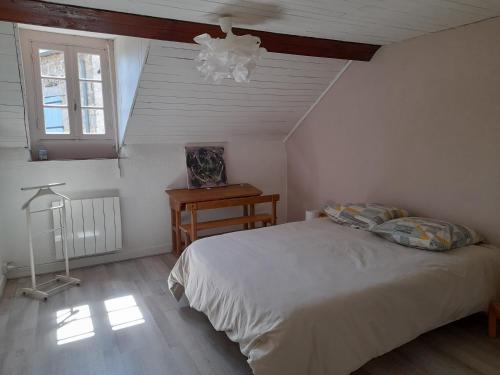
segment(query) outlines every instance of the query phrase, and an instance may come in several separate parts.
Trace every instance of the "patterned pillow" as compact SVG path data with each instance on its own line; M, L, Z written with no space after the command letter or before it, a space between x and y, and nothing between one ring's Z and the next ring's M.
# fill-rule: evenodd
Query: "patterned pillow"
M402 245L426 250L439 251L444 251L477 243L485 240L481 235L472 229L465 226L450 223L433 219L416 217L405 217L386 222L373 228L372 231L386 239Z
M340 204L329 202L324 206L322 211L333 221L339 224L346 224L338 218L338 217L340 213L344 207Z
M388 207L378 204L348 204L344 205L336 204L329 204L324 208L324 212L334 221L341 224L345 224L360 229L369 230L375 226L383 223L389 220L408 216L408 212L405 210L393 207Z

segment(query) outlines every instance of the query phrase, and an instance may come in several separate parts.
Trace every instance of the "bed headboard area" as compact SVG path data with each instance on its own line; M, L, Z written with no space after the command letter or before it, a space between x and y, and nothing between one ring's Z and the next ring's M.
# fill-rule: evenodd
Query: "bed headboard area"
M467 225L480 231L493 244L500 245L500 48L500 17L492 20L418 38L405 42L383 47L370 63L354 62L324 97L287 142L288 184L288 220L303 220L305 209L320 207L328 200L340 202L374 202L394 205L408 209L412 215L432 217Z

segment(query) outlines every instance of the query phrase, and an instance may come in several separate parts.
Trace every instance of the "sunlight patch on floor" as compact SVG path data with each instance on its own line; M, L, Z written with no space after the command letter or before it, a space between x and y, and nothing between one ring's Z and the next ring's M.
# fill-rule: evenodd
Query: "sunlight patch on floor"
M145 321L141 312L133 296L131 295L107 300L104 302L108 315L109 320L111 327L114 331L144 323Z
M92 337L95 335L89 305L83 305L57 311L56 313L57 327L57 344L61 345Z

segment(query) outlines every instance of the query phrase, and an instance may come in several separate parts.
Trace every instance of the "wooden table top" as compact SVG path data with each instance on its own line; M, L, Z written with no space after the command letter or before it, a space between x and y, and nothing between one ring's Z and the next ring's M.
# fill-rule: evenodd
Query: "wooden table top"
M170 200L179 204L183 204L215 200L243 197L258 196L262 194L262 191L250 184L245 183L243 184L234 184L220 187L193 189L176 189L166 190Z

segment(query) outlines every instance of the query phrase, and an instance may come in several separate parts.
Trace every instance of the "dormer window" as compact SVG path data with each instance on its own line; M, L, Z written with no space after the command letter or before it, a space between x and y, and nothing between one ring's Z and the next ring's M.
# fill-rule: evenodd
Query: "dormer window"
M77 159L114 157L116 153L115 146L116 133L114 123L113 89L111 75L111 40L41 32L30 30L21 30L21 37L30 129L32 156L34 160L44 159L45 154L50 159Z

